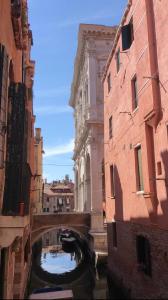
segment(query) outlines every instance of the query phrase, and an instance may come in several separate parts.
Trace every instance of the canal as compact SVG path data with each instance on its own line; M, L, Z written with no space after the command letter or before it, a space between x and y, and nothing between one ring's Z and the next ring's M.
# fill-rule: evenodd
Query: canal
M118 295L113 287L112 292L110 288L110 296L107 281L107 277L106 258L102 259L95 269L93 257L86 242L80 238L78 234L68 230L61 230L53 230L46 233L33 246L31 274L28 286L28 294L35 292L39 289L44 288L56 288L65 290L70 289L73 291L74 299L117 299Z

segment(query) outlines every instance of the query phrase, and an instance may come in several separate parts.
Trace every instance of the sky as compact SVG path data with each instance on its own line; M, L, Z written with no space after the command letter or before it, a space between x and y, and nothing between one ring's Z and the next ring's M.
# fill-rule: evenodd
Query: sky
M73 166L74 130L73 110L68 104L70 96L71 85L73 77L74 63L77 47L77 39L79 24L81 23L98 24L111 26L119 24L128 0L46 0L28 0L29 17L29 21L33 34L33 39L34 43L32 48L31 59L35 60L34 95L34 113L36 117L35 127L41 127L45 153L43 157L43 176L49 183L53 180L62 180L67 173L73 181L74 177Z

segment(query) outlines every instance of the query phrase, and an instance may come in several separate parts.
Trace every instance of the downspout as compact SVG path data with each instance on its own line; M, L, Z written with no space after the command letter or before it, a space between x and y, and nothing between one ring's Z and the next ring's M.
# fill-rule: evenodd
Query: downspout
M153 2L153 0L145 0L146 11L147 25L148 37L149 53L150 67L151 75L150 73L152 85L153 99L153 107L154 115L151 121L151 122L155 129L155 132L159 123L162 118L161 99L160 91L159 78L158 61L157 48L156 37L155 20Z

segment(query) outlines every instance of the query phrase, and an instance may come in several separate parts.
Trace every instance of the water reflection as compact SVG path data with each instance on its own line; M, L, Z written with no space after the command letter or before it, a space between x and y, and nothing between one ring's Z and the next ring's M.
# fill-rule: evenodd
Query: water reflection
M65 231L63 232L59 230L53 230L43 235L43 237L33 247L31 276L28 290L30 295L36 289L49 287L54 288L59 286L65 289L72 289L74 295L74 299L89 299L107 299L106 295L107 289L106 272L101 272L102 268L98 271L96 279L95 273L96 274L89 248L85 241L79 238L74 232L71 236L70 242L73 242L73 239L78 237L77 242L71 244L71 247L67 246L64 242L68 236Z
M43 269L44 270L52 274L60 274L71 271L76 268L77 264L76 260L75 259L75 253L66 253L59 251L61 252L56 252L54 253L50 252L46 253L45 251L41 257L41 266Z

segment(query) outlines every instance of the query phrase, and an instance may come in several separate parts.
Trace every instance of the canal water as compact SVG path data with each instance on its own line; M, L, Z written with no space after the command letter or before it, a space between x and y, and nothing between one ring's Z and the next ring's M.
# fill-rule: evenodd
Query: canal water
M74 299L116 299L115 295L109 296L108 285L107 287L106 261L101 262L95 270L93 261L86 243L76 234L66 230L60 230L53 230L44 234L40 240L33 245L32 263L31 274L28 289L28 294L30 294L38 289L49 287L53 288L58 287L65 289L70 289L73 291Z

